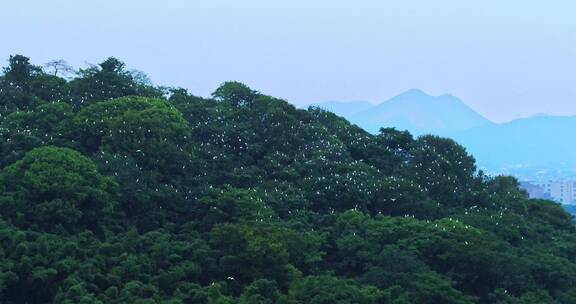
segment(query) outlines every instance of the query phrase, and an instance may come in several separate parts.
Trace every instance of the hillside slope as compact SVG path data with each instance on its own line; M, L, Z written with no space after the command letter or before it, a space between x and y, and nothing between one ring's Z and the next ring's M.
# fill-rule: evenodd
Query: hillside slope
M564 164L576 166L576 154L572 152L576 150L576 141L572 140L573 132L576 128L576 117L546 116L535 116L528 118L515 120L507 123L476 128L469 130L454 133L453 137L468 148L468 150L484 163L490 166L517 165L540 167L559 167Z
M69 80L48 75L21 56L12 59L0 79L0 294L1 303L338 303L342 304L473 303L576 303L576 230L570 215L554 202L528 199L511 177L488 178L476 170L475 160L455 141L435 136L414 137L409 133L387 128L375 136L318 107L300 111L286 101L262 94L238 82L225 82L208 98L197 97L182 89L164 89L140 82L113 57Z

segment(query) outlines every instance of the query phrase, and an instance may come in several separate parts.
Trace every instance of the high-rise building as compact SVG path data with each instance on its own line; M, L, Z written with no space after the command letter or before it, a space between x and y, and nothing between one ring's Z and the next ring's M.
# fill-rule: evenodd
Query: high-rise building
M563 204L573 204L576 200L576 184L574 181L560 180L549 180L532 183L528 183L541 188L544 193L544 195L548 194L552 199L559 202ZM530 190L530 188L526 186L521 187L527 190L530 196L539 194L537 190Z

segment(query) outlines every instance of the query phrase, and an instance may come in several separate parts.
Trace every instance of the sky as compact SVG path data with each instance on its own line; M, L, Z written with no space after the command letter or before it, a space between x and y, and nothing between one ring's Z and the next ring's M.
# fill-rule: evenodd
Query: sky
M362 100L378 103L411 88L417 88L434 95L453 94L483 115L497 123L537 114L576 115L576 1L496 0L471 1L453 0L352 1L334 0L243 0L182 1L116 0L83 1L71 0L20 0L0 2L0 56L4 66L10 54L24 54L35 64L42 64L54 59L64 59L77 68L96 63L110 56L120 58L131 68L143 71L157 84L184 87L196 95L209 96L220 83L230 80L240 81L261 92L285 99L299 106L331 100L347 101Z

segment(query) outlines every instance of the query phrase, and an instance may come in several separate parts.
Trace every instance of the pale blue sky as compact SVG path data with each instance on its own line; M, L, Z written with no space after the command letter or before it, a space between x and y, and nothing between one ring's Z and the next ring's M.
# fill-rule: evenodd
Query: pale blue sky
M500 0L466 1L459 0L383 1L294 0L288 1L253 0L164 1L128 0L73 1L69 0L35 1L19 0L0 3L0 57L5 61L10 54L20 53L29 56L37 65L61 57L78 68L87 62L96 63L109 56L115 56L125 61L129 67L144 71L158 84L182 86L199 95L207 96L224 80L239 80L263 92L286 99L298 105L329 100L365 100L379 102L410 88L419 88L432 94L450 93L459 97L490 120L503 121L539 113L576 115L576 1L530 1Z

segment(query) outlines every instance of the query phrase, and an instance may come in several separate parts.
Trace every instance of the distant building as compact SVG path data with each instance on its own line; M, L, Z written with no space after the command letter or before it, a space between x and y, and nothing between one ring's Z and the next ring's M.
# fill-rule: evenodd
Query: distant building
M574 183L570 181L571 182L564 181L561 181L557 182L553 182L551 188L550 195L558 201L563 204L569 204L573 202L574 200L573 185Z
M562 180L546 180L548 181L530 182L526 181L520 183L520 187L527 191L530 198L551 199L563 204L572 204L576 203L576 182L572 181Z
M549 197L542 186L534 184L530 182L520 182L520 187L525 190L528 194L530 198L539 199L545 199Z

